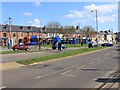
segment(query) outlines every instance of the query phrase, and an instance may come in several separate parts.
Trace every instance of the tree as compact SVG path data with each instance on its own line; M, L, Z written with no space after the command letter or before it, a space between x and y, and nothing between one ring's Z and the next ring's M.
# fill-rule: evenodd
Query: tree
M84 33L87 37L87 35L91 35L95 33L95 28L94 28L91 26L84 26L82 29L82 33Z
M46 26L50 31L51 29L51 32L56 33L59 28L61 28L61 24L60 23L56 21L51 21L53 22L49 22Z
M69 26L67 25L62 28L64 28L64 32L67 33L75 33L75 29L76 30L74 26L70 25Z

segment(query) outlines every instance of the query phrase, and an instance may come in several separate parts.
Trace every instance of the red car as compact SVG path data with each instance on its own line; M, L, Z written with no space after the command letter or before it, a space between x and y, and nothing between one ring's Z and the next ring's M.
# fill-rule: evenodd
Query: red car
M15 47L14 45L12 49L15 51L18 50L23 50L27 51L30 50L29 46L21 45L15 45Z

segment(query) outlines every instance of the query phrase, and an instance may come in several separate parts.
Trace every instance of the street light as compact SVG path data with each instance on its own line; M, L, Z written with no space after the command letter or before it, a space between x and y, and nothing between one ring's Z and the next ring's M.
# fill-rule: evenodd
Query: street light
M39 39L38 43L39 47L39 52L41 49L41 42L40 33L42 32L41 28L42 27L38 28L39 35ZM40 21L40 25L41 27L41 23Z
M11 48L12 44L12 42L11 37L12 39L11 34L11 24L12 20L11 22L11 17L9 17L9 23L10 35L10 39L9 43L8 48Z
M90 11L93 12L95 11L96 13L96 26L97 36L96 40L97 38L97 46L98 44L98 14L97 16L98 12L97 14L97 9L95 10Z
M41 31L39 27L38 32L39 30L39 39L38 39L39 51L41 50L41 42L40 39L41 41L40 36Z

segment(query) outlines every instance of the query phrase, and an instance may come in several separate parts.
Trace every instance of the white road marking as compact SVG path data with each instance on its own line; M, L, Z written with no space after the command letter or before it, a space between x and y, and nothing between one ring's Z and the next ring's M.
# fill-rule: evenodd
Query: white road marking
M96 59L95 57L95 60L98 59L102 58L101 57L97 57Z
M60 74L65 74L71 72L73 70L69 70L67 71L66 71Z
M99 61L103 59L101 59L96 60Z
M34 79L38 79L44 77L58 73L62 72L60 71L56 71L58 72L55 72L47 74L40 76L35 77ZM72 68L76 67L77 66L73 66L63 69L64 71L67 70L71 69Z
M80 65L75 65L77 67Z
M108 53L104 55L106 55L106 56L112 53Z
M77 77L75 75L67 74L62 73L60 74L66 76L71 77Z
M112 51L115 52L117 51Z
M81 66L76 68L79 69L83 67L87 65L83 65Z
M58 73L59 72L55 72L53 73L47 74L40 76L35 77L34 79L38 79L44 77L54 74Z
M6 86L2 86L4 87L0 87L0 90L4 88L6 88Z
M91 62L88 64L92 64L96 62Z
M62 75L70 77L77 77L75 75L67 74L73 70L69 70L67 71L66 71L60 74Z

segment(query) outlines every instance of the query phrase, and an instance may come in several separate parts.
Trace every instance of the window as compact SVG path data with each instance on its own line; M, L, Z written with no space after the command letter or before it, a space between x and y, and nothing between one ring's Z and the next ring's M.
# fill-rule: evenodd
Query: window
M26 32L26 35L29 36L29 32Z
M4 32L3 35L3 37L6 37L6 32Z
M16 33L13 33L13 37L16 37Z
M23 33L21 31L20 36L21 37L23 37Z

